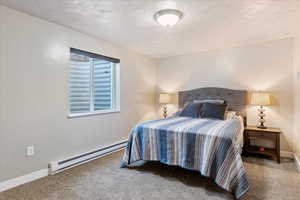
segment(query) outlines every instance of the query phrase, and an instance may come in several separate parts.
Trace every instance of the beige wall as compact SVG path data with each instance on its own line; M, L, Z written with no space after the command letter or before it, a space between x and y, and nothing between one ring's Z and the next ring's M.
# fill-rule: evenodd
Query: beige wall
M202 87L222 87L236 89L246 89L250 91L262 90L272 93L274 106L268 107L266 113L267 126L271 126L280 127L283 131L282 150L290 150L286 142L291 140L293 129L293 70L292 63L293 39L284 39L252 45L222 50L205 52L193 54L166 58L159 61L158 68L158 84L160 91L171 92L176 92L181 90L185 90ZM248 112L248 124L256 124L257 120L257 111L255 107L249 105ZM176 109L175 106L171 106L170 110Z
M295 72L294 79L294 102L295 106L294 117L295 121L293 137L293 148L299 160L300 160L300 22L299 24L300 18L300 6L299 4L297 8L298 12L298 16L295 20L296 28L296 36L294 42L294 68Z
M153 118L154 114L154 99L156 80L156 61L146 57L100 40L16 11L0 6L0 114L0 150L1 154L0 165L0 182L12 178L45 168L49 162L96 148L108 145L127 139L131 129L138 121ZM67 119L68 111L68 73L69 47L74 47L121 59L121 112L117 113L71 119ZM35 157L25 157L25 148L30 145L35 145Z

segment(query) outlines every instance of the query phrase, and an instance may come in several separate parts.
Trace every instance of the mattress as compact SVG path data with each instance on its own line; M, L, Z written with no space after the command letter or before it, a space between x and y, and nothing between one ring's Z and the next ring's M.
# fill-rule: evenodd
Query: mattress
M243 125L239 119L219 120L180 117L169 117L171 118L150 121L138 124L132 131L123 158L122 167L127 167L137 161L159 161L168 165L173 165L182 167L186 169L199 171L201 175L212 178L222 188L235 194L236 198L240 198L249 190L249 184L240 154L242 145Z

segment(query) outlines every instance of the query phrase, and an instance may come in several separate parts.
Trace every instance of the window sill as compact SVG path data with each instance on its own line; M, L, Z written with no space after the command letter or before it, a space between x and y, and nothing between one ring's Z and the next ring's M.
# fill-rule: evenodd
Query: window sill
M87 113L83 113L69 114L67 118L69 119L76 118L91 116L106 114L113 113L118 113L121 111L119 110L102 110L104 111L99 111Z

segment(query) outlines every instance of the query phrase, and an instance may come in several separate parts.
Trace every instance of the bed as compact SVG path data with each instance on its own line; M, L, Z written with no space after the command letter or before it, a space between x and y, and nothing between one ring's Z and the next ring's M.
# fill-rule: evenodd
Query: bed
M240 199L246 194L249 189L249 184L244 166L242 161L240 148L241 146L243 125L246 121L246 98L247 92L243 90L234 90L223 88L201 88L197 89L179 92L178 103L181 108L187 103L197 100L216 99L224 99L228 105L228 110L235 111L243 120L231 119L225 120L201 118L180 117L176 115L163 119L148 121L136 125L131 134L124 154L121 167L128 167L137 161L158 161L165 164L182 167L186 169L199 171L202 176L210 177L222 188L234 194L236 199Z

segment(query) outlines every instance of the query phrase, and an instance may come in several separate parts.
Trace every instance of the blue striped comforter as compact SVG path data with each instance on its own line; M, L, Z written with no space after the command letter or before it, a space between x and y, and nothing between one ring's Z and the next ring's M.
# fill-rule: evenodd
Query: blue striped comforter
M204 176L214 179L217 184L224 189L233 193L237 199L241 198L249 189L249 185L244 166L240 155L234 143L234 139L241 125L237 120L218 120L178 117L169 117L171 118L150 121L138 124L132 131L126 150L123 157L123 166L127 166L136 161L142 160L149 161L159 161L166 164L180 166L184 168L198 171Z

